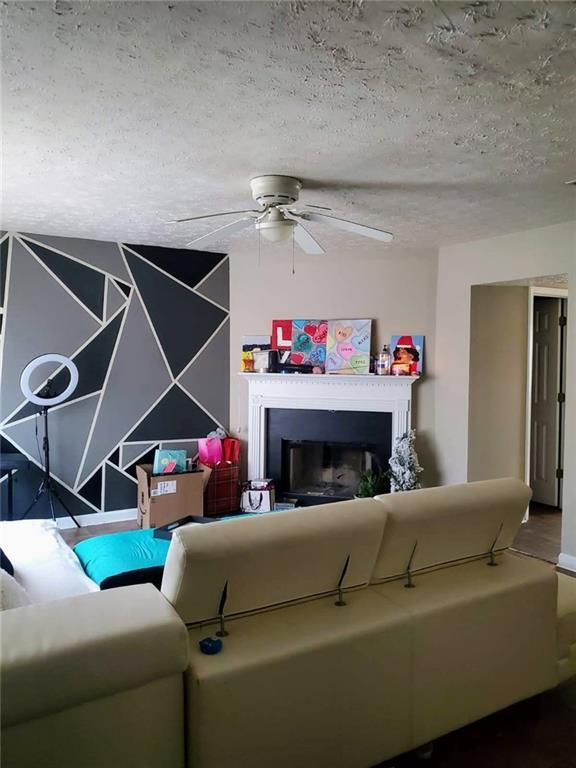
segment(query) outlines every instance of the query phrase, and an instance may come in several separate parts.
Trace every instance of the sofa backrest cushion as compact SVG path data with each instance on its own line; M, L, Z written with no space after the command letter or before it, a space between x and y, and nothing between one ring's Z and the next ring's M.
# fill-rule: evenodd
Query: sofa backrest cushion
M418 571L485 555L495 542L495 552L510 546L519 528L531 496L531 490L518 479L506 478L376 496L387 512L387 522L372 581L377 582L397 577L405 573L413 551L411 571Z
M226 615L242 614L327 594L335 590L349 555L350 559L343 584L347 588L364 586L369 583L381 542L385 519L383 506L371 498L227 520L208 525L191 525L174 532L168 555L161 590L186 623L192 624L216 618L225 584L227 586Z

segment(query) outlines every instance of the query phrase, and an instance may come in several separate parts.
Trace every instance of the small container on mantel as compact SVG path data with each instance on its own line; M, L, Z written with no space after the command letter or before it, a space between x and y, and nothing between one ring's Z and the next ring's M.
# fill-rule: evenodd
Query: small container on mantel
M391 371L391 362L392 358L391 351L389 345L384 345L376 360L375 371L376 375L390 375Z

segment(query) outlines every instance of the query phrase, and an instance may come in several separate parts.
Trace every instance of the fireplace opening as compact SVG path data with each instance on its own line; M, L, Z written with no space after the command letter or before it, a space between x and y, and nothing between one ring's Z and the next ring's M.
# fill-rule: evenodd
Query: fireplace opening
M292 500L303 506L352 499L357 491L361 473L371 470L386 470L391 453L392 431L392 413L296 409L269 409L267 413L266 474L275 480L278 499Z
M328 502L353 498L358 486L360 475L370 469L381 470L380 464L372 446L320 441L302 441L282 440L282 485L284 493L295 496L324 497Z

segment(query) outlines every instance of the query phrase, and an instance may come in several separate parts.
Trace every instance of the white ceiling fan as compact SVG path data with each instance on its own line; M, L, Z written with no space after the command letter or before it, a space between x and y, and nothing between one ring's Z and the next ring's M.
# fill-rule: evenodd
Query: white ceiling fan
M253 178L250 183L253 198L261 209L253 209L230 211L178 219L170 223L180 223L243 213L241 217L193 240L186 245L190 246L207 243L208 241L253 225L266 239L275 242L286 239L293 233L294 240L302 250L311 255L325 253L324 249L301 223L302 221L323 223L345 231L385 242L393 240L393 235L383 230L360 224L323 213L295 208L303 182L295 178L281 175L264 175ZM332 210L322 206L305 204L304 208L310 208L320 210Z

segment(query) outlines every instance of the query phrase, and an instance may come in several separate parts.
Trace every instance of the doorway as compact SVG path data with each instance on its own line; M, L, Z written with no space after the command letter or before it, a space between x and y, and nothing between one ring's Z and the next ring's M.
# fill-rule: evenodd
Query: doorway
M567 302L567 292L562 289L531 288L529 295L529 319L526 438L526 481L533 491L532 508L543 512L561 510L562 496L565 409Z
M468 451L468 480L480 480L506 476L522 478L533 490L533 499L513 546L520 551L556 564L561 550L562 499L564 439L567 327L571 321L569 316L568 275L560 274L471 286Z

